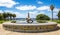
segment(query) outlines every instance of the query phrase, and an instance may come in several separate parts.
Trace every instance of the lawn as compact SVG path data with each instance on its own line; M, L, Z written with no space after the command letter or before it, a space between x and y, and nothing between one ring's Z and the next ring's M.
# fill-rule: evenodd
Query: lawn
M56 23L60 24L60 20L53 20L53 22L58 22Z
M38 20L36 21L40 23L44 23L48 20ZM59 24L60 24L60 20L52 20L54 21L49 20L47 21L56 22Z
M6 20L0 20L0 24L2 24L4 22L8 22L8 20L4 21ZM10 21L10 20L9 19L9 21Z

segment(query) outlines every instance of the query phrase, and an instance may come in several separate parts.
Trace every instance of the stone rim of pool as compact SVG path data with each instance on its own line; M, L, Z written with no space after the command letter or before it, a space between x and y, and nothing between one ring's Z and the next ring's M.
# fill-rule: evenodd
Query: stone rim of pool
M7 30L12 30L12 31L35 32L37 31L37 32L40 31L41 32L41 31L51 31L51 30L55 30L57 28L57 24L55 22L47 22L47 23L36 23L36 24L33 24L34 22L33 23L27 23L28 24L20 23L20 24L18 23L5 22L5 23L3 23L3 28ZM32 29L32 27L36 29ZM16 28L14 28L15 26ZM38 27L40 27L38 28ZM9 27L9 28L8 27ZM22 29L21 29L22 28ZM40 28L40 29L39 29ZM46 28L46 29L45 29Z

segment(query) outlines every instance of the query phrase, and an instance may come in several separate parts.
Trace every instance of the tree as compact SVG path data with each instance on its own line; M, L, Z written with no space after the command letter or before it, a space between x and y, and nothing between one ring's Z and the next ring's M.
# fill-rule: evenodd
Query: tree
M10 12L9 17L10 15L10 20L12 20L12 14Z
M5 20L10 19L11 21L12 17L15 19L16 15L8 12L6 13L5 11L4 13L0 13L0 20Z
M57 14L59 21L60 19L60 11L59 9L58 16Z
M15 20L16 14L12 14L13 19Z
M38 14L36 17L36 20L50 20L50 18L46 15L42 14Z
M10 14L12 13L7 12L7 16L9 17L7 17L9 21L10 17Z
M52 5L51 4L50 8L52 12L52 22L53 20L53 12L54 6Z
M8 18L7 13L3 12L5 13L2 13L4 21L5 19L6 21L7 16Z
M0 20L4 19L3 18L3 16L1 12L0 14Z

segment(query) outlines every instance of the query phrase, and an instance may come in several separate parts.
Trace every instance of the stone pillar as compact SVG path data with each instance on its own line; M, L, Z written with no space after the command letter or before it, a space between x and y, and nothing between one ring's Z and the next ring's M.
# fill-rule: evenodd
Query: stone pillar
M30 16L28 12L28 19L30 19Z

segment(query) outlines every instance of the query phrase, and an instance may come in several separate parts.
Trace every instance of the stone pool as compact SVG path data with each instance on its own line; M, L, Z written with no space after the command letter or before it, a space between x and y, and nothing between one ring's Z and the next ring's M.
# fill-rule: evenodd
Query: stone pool
M28 23L24 21L18 21L15 23L10 23L12 22L7 23L3 23L3 28L7 30L17 31L30 32L35 32L48 31L55 30L57 28L57 24L54 22L49 22L43 23L39 23L35 21L32 23Z

